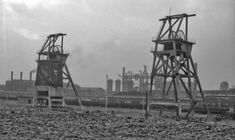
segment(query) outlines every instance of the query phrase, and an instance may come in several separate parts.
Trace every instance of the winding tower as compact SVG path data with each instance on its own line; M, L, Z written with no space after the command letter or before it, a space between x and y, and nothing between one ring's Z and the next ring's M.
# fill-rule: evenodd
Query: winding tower
M155 44L155 47L153 51L151 51L153 54L153 62L151 75L150 92L150 100L148 108L149 109L151 105L163 105L168 103L155 102L151 100L153 92L153 85L154 77L163 77L163 85L161 93L161 98L165 99L163 98L168 95L169 91L173 89L174 100L169 100L169 105L173 105L177 108L176 111L177 117L180 117L181 107L182 103L181 103L179 94L186 93L190 101L190 107L186 116L186 117L190 117L189 116L199 101L198 99L195 99L195 89L192 83L194 81L199 89L201 99L205 106L207 111L208 111L205 101L204 96L199 79L196 68L191 55L192 47L196 43L188 40L188 21L189 17L197 16L194 14L190 15L186 14L180 14L176 15L167 16L159 20L163 23L160 29L158 36L152 40ZM180 85L184 91L178 89Z
M77 90L74 84L66 64L66 61L69 54L64 52L63 43L63 39L66 34L60 33L56 33L58 34L51 34L48 36L46 41L41 49L38 53L37 68L36 80L35 84L35 88L34 105L37 106L42 106L51 108L53 107L57 107L64 106L65 104L64 100L65 90L64 85L68 86L67 87L71 84L72 87L79 105L82 105L80 99L79 99Z

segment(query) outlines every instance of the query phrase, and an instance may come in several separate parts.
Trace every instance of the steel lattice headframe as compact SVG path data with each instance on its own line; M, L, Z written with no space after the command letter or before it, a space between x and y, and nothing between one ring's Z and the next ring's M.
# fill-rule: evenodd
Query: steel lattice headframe
M162 98L165 98L172 88L174 96L174 102L177 106L180 102L179 93L180 92L179 87L179 83L184 91L188 96L191 101L191 106L186 117L189 117L190 113L191 113L198 102L195 98L194 92L197 86L199 89L200 95L203 101L207 111L208 111L207 104L206 106L204 96L198 76L196 68L191 55L192 47L195 43L188 40L188 18L196 15L195 14L191 15L183 14L168 16L159 20L163 22L158 35L153 41L155 44L155 48L152 52L154 57L153 56L153 61L151 77L150 92L150 103L149 105L154 104L151 100L152 95L153 91L153 81L155 76L163 77ZM177 117L179 117L179 107L177 111ZM195 86L192 85L193 80L195 82Z

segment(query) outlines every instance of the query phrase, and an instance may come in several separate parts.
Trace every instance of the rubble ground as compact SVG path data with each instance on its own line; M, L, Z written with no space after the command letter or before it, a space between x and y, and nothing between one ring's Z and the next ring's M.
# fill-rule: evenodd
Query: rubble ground
M220 120L216 119L207 119L199 117L196 117L190 120L184 120L176 121L174 114L166 114L162 116L153 115L146 120L143 116L143 112L132 110L114 110L110 109L107 111L97 108L81 110L75 109L51 110L47 108L38 108L30 106L7 104L0 104L0 139L74 139L231 139L235 139L235 121L224 118Z

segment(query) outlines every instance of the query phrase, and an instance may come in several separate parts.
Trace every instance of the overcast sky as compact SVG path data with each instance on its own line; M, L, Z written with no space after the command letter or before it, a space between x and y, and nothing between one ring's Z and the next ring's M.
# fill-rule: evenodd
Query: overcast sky
M158 32L161 24L158 19L164 17L169 14L169 10L171 7L171 14L178 14L183 13L196 14L196 17L190 18L189 27L189 38L196 41L192 54L194 61L198 63L199 76L203 89L219 89L220 81L228 81L230 86L235 85L235 1L233 0L125 0L0 0L0 82L1 84L10 79L10 71L14 71L14 77L19 79L19 74L22 70L24 79L29 79L29 71L36 68L36 64L37 52L42 46L48 34L61 32L67 34L64 43L64 49L70 53L67 64L74 81L81 86L104 87L107 73L112 79L118 79L117 75L122 73L122 67L125 66L127 70L138 72L143 69L143 65L147 65L150 73L153 57L150 51L154 46L150 39Z

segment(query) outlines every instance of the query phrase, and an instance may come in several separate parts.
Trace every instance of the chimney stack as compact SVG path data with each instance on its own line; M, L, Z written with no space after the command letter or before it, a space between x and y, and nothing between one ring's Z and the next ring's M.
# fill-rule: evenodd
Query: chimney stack
M36 73L36 69L34 69L30 71L29 80L32 80L33 76L32 78L33 73Z
M22 77L23 73L21 71L20 73L20 80L22 80Z
M124 83L125 71L125 67L123 67L122 82L122 90L124 93Z
M32 79L32 71L30 71L30 82Z
M11 71L11 82L13 79L13 71Z
M195 70L196 74L198 71L198 67L197 63L194 63Z

